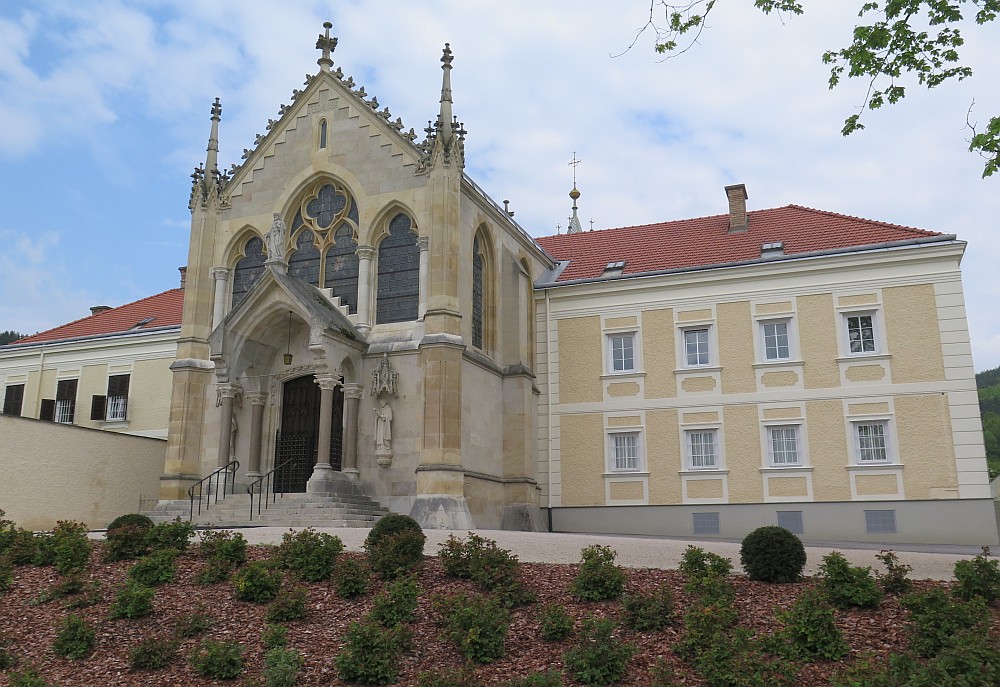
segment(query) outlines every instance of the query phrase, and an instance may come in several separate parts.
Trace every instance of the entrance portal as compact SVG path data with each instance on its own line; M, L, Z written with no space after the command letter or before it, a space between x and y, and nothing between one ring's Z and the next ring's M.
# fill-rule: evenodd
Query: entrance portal
M321 390L316 383L314 374L287 380L283 385L281 422L276 441L274 492L279 493L303 493L317 461L317 453ZM343 423L343 391L340 385L334 387L329 461L334 470L341 470Z

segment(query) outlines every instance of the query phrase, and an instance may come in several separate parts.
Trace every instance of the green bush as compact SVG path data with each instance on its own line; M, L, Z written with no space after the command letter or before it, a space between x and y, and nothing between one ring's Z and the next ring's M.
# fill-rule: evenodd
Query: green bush
M355 559L345 558L337 561L334 572L336 594L342 598L355 598L363 595L368 591L369 579L367 568Z
M624 676L629 661L636 651L632 646L613 636L616 625L611 619L588 618L583 621L577 643L564 654L564 662L567 669L574 679L585 685L610 685L620 681Z
M651 687L674 687L677 685L676 678L676 674L671 664L661 656L657 658L650 671L651 681Z
M575 625L574 620L567 612L566 607L558 604L546 604L539 612L540 633L543 639L550 641L559 641L571 635Z
M570 586L570 591L574 596L583 600L594 601L619 598L623 593L626 579L623 571L613 563L617 555L614 550L606 546L592 545L583 549L581 553L582 560L579 572Z
M178 518L168 523L156 523L147 531L146 540L149 549L153 551L172 550L183 552L188 548L191 539L194 535L195 529L193 524Z
M291 531L285 533L282 538L282 542L277 548L274 558L280 566L293 571L302 579L311 582L323 581L329 578L339 555L345 547L339 537L317 532L310 527L296 533Z
M394 627L398 624L412 622L415 618L419 592L419 586L414 575L394 581L388 585L386 591L378 596L375 600L370 616L372 620L386 627Z
M682 557L678 568L687 580L691 580L711 575L726 577L732 573L732 564L730 560L717 554L705 551L699 547L688 545Z
M229 580L232 575L234 568L229 564L223 561L211 561L195 575L195 582L202 585L209 585L221 583Z
M189 656L189 660L194 669L201 675L213 679L236 679L244 669L243 646L237 642L222 642L211 640L204 640L199 647Z
M147 530L153 526L152 520L145 515L138 513L127 513L113 519L108 525L106 529L108 533L125 526L138 526Z
M102 582L98 579L88 579L82 576L70 576L66 578L67 585L67 589L76 589L76 592L67 592L73 596L65 602L64 606L69 609L84 608L94 606L102 602L101 590L102 586Z
M177 657L177 646L176 642L164 640L160 638L147 638L129 650L129 667L131 671L144 670L156 670L164 668L174 662Z
M56 687L45 680L36 668L30 666L21 671L12 672L8 674L10 687Z
M175 621L174 632L177 637L188 639L196 637L202 634L209 629L213 625L215 621L213 617L202 609L198 609L180 616Z
M509 608L534 601L536 596L521 582L518 559L510 551L501 548L493 541L469 531L467 542L451 535L446 542L440 545L439 557L445 570L450 576L473 580L485 591L492 592Z
M779 619L785 626L782 632L783 637L787 638L798 654L807 657L819 657L834 661L839 660L850 652L850 648L835 623L834 611L826 602L821 594L815 590L807 590L794 602L788 611L778 615Z
M11 567L7 560L3 558L0 558L0 592L6 591L13 585L13 572Z
M876 608L881 601L882 592L868 567L851 566L841 553L835 551L824 556L818 572L820 580L820 587L829 602L834 606L841 609L858 608Z
M37 605L47 603L53 600L78 594L94 584L94 581L90 581L85 575L79 573L72 575L66 576L41 592L35 599L29 601L29 605Z
M154 589L129 580L124 587L120 590L110 608L110 618L119 619L123 618L130 619L151 615L153 609Z
M414 570L422 564L424 559L423 551L426 537L422 531L405 530L379 539L377 544L370 546L365 544L371 568L385 579L391 579L408 573Z
M128 560L138 558L148 553L147 534L153 526L152 521L146 516L135 512L117 517L108 525L105 539L104 558L109 561Z
M747 535L741 543L740 558L742 566L751 580L773 583L795 582L799 579L806 563L806 553L801 540L787 529L776 526L765 526L756 529Z
M384 516L376 523L367 536L364 545L366 551L381 544L383 540L404 531L423 532L416 520L409 516L401 514L391 513Z
M246 562L246 556L247 542L241 533L224 530L205 530L201 534L198 550L199 555L210 562L227 568L231 572Z
M504 642L509 629L510 613L496 598L475 595L471 596L461 593L450 597L438 599L436 603L437 610L441 614L445 637L455 643L465 657L477 663L490 663L504 655Z
M476 676L474 671L471 667L467 666L462 668L447 668L423 672L418 676L417 687L481 687L482 683Z
M71 613L59 624L53 649L56 654L71 659L81 659L91 654L94 648L96 633L92 626L77 615Z
M236 600L251 602L260 604L272 601L277 595L282 583L282 574L280 570L276 570L261 562L253 562L244 567L233 576L233 586Z
M883 591L888 594L900 595L910 592L913 586L912 580L907 577L908 573L912 570L912 566L899 563L897 554L890 550L883 550L875 557L882 562L886 569L886 573L876 572L876 578Z
M267 624L261 636L265 649L271 649L288 646L288 629L284 626L273 624Z
M58 521L52 533L51 540L53 559L53 564L58 573L65 576L80 572L86 568L91 552L91 545L87 535L87 527L81 523L69 521Z
M738 620L738 613L731 603L721 601L718 597L706 596L697 599L689 608L683 619L685 632L676 646L676 653L685 658L696 661L715 644L726 643L731 632Z
M36 537L33 532L19 528L8 530L0 530L0 558L5 558L12 566L22 566L30 564L34 561L37 546Z
M176 550L169 549L156 551L136 562L128 572L128 578L144 586L153 587L173 581L175 574L175 560L178 554Z
M265 613L265 621L270 623L294 621L304 619L306 612L307 590L301 586L290 589L282 589L268 607Z
M12 642L11 638L4 634L0 634L0 670L7 671L16 665L18 660L16 655L11 651L10 646ZM0 518L4 514L0 509Z
M925 658L933 657L950 645L971 635L984 634L989 630L989 611L982 599L974 599L968 602L957 601L941 589L934 589L921 593L915 593L902 597L900 601L901 606L909 612L909 646L919 656Z
M55 561L55 541L52 533L34 533L34 551L31 563L35 566L41 567L54 565Z
M751 632L741 628L732 628L723 641L717 641L707 646L698 656L694 663L696 668L707 684L730 687L791 687L795 682L796 674L795 665L765 651L764 643L754 638Z
M673 608L673 596L668 586L664 584L657 589L649 592L638 591L626 594L623 598L624 622L625 626L632 630L639 632L653 632L668 626L672 622Z
M960 560L955 563L954 572L956 583L953 588L953 594L959 598L967 600L975 598L981 598L988 604L993 604L1000 596L1000 563L997 559L989 560L985 555L981 554L970 560Z
M294 650L282 648L273 648L265 653L264 670L264 687L294 687L301 668L304 663L304 659L300 653Z
M920 660L911 653L890 654L886 660L863 659L831 675L830 687L991 687L1000 684L1000 663L996 659L998 647L982 635L969 635L963 642L947 648L929 660Z
M397 680L399 668L399 656L408 644L410 636L404 626L389 629L372 622L362 624L354 622L349 625L346 633L343 651L335 658L335 665L341 678L348 682L373 685L392 684Z
M523 677L513 679L506 684L506 687L562 687L563 683L561 671L551 667L547 672L533 671Z

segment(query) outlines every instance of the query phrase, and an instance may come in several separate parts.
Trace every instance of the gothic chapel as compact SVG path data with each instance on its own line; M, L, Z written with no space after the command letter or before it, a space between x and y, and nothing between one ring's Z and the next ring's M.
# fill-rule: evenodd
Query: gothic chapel
M262 478L272 491L336 495L346 487L361 491L393 511L412 514L425 527L542 529L536 480L533 278L554 265L543 249L464 173L464 128L452 114L451 75L453 55L446 43L442 58L442 84L438 116L421 143L334 63L331 56L337 44L328 22L317 43L319 69L280 111L240 164L220 173L217 160L221 104L214 102L206 163L195 171L190 205L192 220L181 335L174 364L167 450L160 500L186 499L188 487L219 468L235 469L237 483L244 486Z

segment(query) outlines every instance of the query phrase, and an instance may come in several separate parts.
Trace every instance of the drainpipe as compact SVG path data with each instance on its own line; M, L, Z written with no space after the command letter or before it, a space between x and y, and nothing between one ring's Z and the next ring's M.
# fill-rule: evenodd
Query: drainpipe
M40 348L39 367L39 374L37 386L34 417L37 418L40 416L40 406L43 394L42 391L42 385L44 370L44 361L46 344L42 343Z
M552 380L551 367L552 363L551 348L551 315L550 292L547 288L545 292L546 314L546 381L547 403L547 445L548 497L547 501L548 531L552 532L552 478L553 474L552 463L552 440L551 436L552 420Z

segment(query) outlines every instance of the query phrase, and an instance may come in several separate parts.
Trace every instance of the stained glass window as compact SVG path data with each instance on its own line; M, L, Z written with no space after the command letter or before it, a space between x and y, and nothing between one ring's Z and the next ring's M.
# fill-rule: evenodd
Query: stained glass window
M344 209L347 203L347 197L336 189L330 183L321 187L316 197L307 203L306 212L315 220L316 228L325 229L330 227L336 215Z
M357 244L353 237L353 228L344 221L338 228L334 235L334 244L326 252L324 283L326 288L333 288L333 295L340 297L342 303L348 305L352 314L357 312L359 263L356 251Z
M473 346L483 349L483 330L484 298L483 281L484 261L481 249L479 235L474 238L473 251L472 278L472 334Z
M315 286L319 286L320 254L314 243L314 235L310 230L304 229L300 234L296 242L296 248L292 253L289 259L289 274Z
M389 222L389 235L381 243L378 250L378 272L376 322L381 323L416 320L418 315L419 271L419 251L416 234L411 231L412 222L407 215L399 213Z
M257 236L247 240L244 251L244 257L238 261L234 270L232 296L232 306L235 307L246 295L263 273L265 257L263 253L263 240Z

